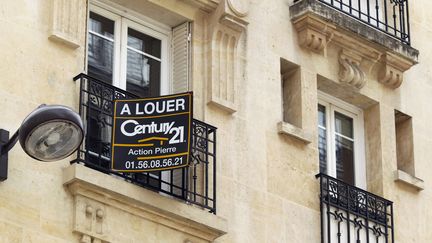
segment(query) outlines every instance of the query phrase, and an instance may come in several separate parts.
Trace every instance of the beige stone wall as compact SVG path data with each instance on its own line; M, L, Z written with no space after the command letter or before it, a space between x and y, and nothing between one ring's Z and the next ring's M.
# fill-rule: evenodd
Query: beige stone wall
M9 180L0 183L0 242L87 242L91 238L96 242L208 242L215 238L217 242L319 242L320 234L318 183L314 176L318 173L317 126L317 89L345 100L363 109L365 116L365 137L368 190L394 202L396 242L432 242L432 234L429 229L432 216L430 203L432 199L431 163L432 129L429 125L432 115L428 104L432 101L431 47L429 43L432 36L428 11L432 6L429 1L410 1L410 15L412 46L420 51L419 63L406 71L401 86L395 89L381 84L378 79L383 63L362 63L366 76L364 87L359 89L341 85L339 74L341 43L330 42L322 54L300 47L297 32L291 20L289 8L292 0L233 0L227 1L205 0L170 0L132 1L115 0L119 3L172 25L186 19L194 21L193 50L193 83L195 117L218 127L217 183L217 216L181 202L134 186L115 178L81 168L71 168L68 159L55 163L45 164L31 160L18 145L9 153ZM42 103L67 105L78 109L78 89L72 78L85 69L85 50L86 0L71 1L53 0L17 0L0 3L0 74L1 128L14 132L28 113ZM404 183L394 181L397 168L396 137L394 115L396 109L412 117L413 158L415 165L415 177L424 180L424 190L420 191ZM281 58L298 66L301 86L298 95L302 109L296 112L302 118L282 132L278 125L283 119L281 75ZM234 59L219 61L216 46L218 32L236 41L232 47L237 54ZM212 68L218 65L229 65L231 73L223 77ZM214 92L221 87L226 88L228 93L221 94ZM156 8L151 11L145 8L149 3ZM97 217L96 211L103 208L104 213ZM93 205L90 211L86 211L88 205ZM115 185L107 188L103 184Z

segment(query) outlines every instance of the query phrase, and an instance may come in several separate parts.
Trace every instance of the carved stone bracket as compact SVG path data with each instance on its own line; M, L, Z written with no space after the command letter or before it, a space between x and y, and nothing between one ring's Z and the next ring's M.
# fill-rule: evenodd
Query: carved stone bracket
M339 56L340 69L339 74L339 80L343 83L345 83L360 89L364 86L366 82L365 75L364 71L360 68L360 64L362 59L361 56L355 54L355 53L344 50L342 50Z
M331 38L335 29L335 26L328 23L317 18L307 15L305 15L293 21L294 26L298 33L298 39L300 47L306 48L313 51L318 53L322 53L328 42Z
M363 88L366 84L367 77L372 73L371 70L378 62L379 74L377 77L368 77L372 80L377 80L383 84L391 88L396 88L400 86L403 80L403 73L416 63L415 60L394 53L387 48L362 38L355 34L329 22L311 12L305 12L305 13L292 19L293 24L298 33L299 45L302 47L320 54L327 53L326 48L337 48L339 51L338 61L339 65L339 72L338 76L341 83L347 84L359 89Z
M85 35L85 30L87 9L86 0L54 0L53 5L51 22L51 32L49 38L51 40L62 43L74 49L78 48L84 43Z
M403 80L403 72L404 72L414 65L414 63L393 54L387 52L384 57L384 66L385 67L381 68L378 81L391 88L398 88L401 84Z
M210 25L209 31L211 38L209 48L208 64L209 68L208 103L224 110L230 113L236 112L238 108L238 98L237 91L239 75L239 71L242 67L239 63L239 51L238 47L239 41L247 26L248 22L242 18L247 15L248 9L248 5L247 0L227 0L221 2L218 8L209 19Z

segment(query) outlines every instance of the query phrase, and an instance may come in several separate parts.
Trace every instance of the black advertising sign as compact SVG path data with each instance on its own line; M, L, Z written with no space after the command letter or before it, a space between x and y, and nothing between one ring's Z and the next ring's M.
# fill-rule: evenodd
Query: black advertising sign
M114 117L112 134L112 170L126 172L138 172L163 170L177 168L187 166L189 161L189 155L191 144L192 106L192 92L153 98L148 98L128 100L115 100L114 109Z

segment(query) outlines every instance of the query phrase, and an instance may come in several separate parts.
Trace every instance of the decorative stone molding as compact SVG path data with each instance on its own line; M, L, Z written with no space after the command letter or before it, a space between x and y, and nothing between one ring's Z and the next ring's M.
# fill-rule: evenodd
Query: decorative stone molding
M85 31L87 8L87 0L53 0L53 5L51 22L51 32L49 38L51 40L65 44L71 48L75 49L81 46L84 42L85 35Z
M245 17L248 13L249 9L249 5L248 0L227 0L228 5L230 9L236 16L241 17Z
M210 90L209 95L209 103L213 104L231 113L237 111L237 100L236 93L237 91L235 79L236 71L236 60L237 44L239 36L236 32L219 30L215 34L212 41L211 62Z
M322 53L328 42L332 36L333 31L334 33L335 26L327 23L317 18L307 15L305 15L293 21L294 26L298 33L298 41L300 46L311 50L318 53Z
M75 209L74 216L74 232L82 235L81 242L89 242L93 243L98 242L108 243L106 232L107 232L106 227L107 227L104 220L106 216L105 209L105 205L101 203L77 194L74 198L74 205ZM88 241L89 238L92 241Z
M84 233L80 239L80 243L92 243L92 239L91 236L85 234Z
M241 36L249 23L242 18L247 15L248 7L246 0L227 0L220 3L218 8L209 19L210 25L209 31L211 39L209 48L208 65L209 68L208 103L224 110L230 113L236 112L238 108L238 97L237 90L238 86L239 72L243 67L239 65L239 54L238 46Z
M316 0L303 0L297 2L290 7L291 20L297 32L300 46L307 49L323 55L328 54L327 48L334 48L341 53L338 57L338 61L340 65L339 78L340 82L351 85L358 89L362 88L366 84L366 80L376 80L391 88L396 88L400 86L403 80L403 73L417 63L418 54L417 50L400 42L375 29L360 22ZM368 75L377 73L370 71L377 65L378 68L378 76L368 77Z
M381 70L378 81L392 88L398 88L401 84L403 80L403 73L415 64L414 63L405 59L395 55L387 52L384 57L384 66Z
M360 64L362 59L362 57L352 52L345 50L340 51L339 59L340 67L339 76L339 80L343 83L345 83L360 89L366 84L365 76L364 71L360 68Z
M183 234L185 239L196 238L201 239L206 242L212 242L217 238L227 232L227 221L218 216L196 207L175 199L167 197L117 178L86 167L78 164L74 164L64 169L63 174L65 186L74 198L74 218L73 231L80 235L80 243L89 243L130 242L140 242L140 239L135 239L132 231L128 234L125 230L135 228L137 224L149 226L138 230L148 232L149 235L155 235L159 225L167 229ZM118 226L120 221L122 225L120 230ZM164 242L162 237L159 241Z
M222 0L181 0L188 3L191 5L195 6L204 11L210 13L216 10L220 2L220 1L224 1Z

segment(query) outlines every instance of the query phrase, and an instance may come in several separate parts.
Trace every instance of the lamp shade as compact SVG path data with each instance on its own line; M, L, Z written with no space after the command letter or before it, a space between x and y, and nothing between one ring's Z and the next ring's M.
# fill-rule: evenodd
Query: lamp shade
M19 129L19 141L24 151L30 156L35 159L46 162L59 160L67 157L77 150L83 139L83 122L78 114L68 107L59 105L42 105L27 116L23 122Z

